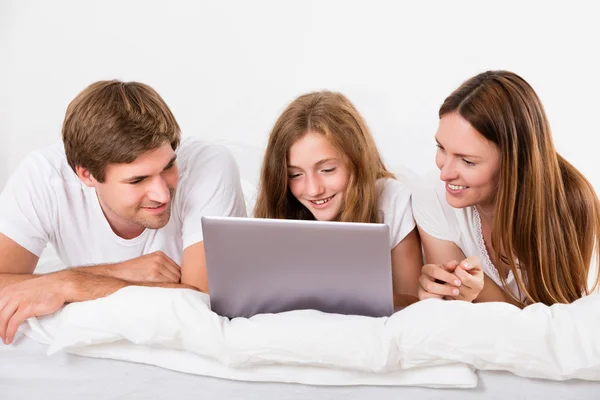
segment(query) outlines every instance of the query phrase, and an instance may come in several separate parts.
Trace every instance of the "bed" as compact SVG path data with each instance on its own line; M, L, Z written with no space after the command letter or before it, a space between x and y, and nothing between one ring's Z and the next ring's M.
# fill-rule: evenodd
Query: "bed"
M535 305L522 312L507 304L481 305L459 302L426 301L412 306L384 322L343 319L314 314L293 314L233 324L213 316L205 299L195 292L160 288L126 288L104 299L69 305L52 317L30 320L11 346L0 345L0 399L61 398L112 399L135 398L238 398L339 399L396 398L445 399L493 398L600 399L600 296L590 296L574 305L550 307ZM254 194L252 182L256 181L260 151L228 144L241 166L244 191L250 209ZM63 267L51 248L40 259L38 272L50 272ZM309 324L301 339L295 336L301 326Z
M353 386L321 386L279 383L249 382L221 379L178 372L154 366L115 360L89 358L65 353L46 356L47 347L19 334L14 345L0 347L0 399L12 400L23 399L101 399L105 400L120 399L162 399L166 398L189 399L235 399L239 398L260 400L272 398L299 399L361 399L396 400L402 398L437 399L507 399L541 398L548 399L598 399L600 391L600 382L574 380L561 382L519 377L509 372L491 371L478 371L478 385L471 389L432 389L416 387Z

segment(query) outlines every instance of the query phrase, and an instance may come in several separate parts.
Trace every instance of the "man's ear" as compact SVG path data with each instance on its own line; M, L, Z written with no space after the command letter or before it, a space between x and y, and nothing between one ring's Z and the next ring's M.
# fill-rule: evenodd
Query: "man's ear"
M76 173L80 179L86 186L91 187L95 187L98 183L98 182L93 176L89 170L85 168L78 165L77 167L76 165Z

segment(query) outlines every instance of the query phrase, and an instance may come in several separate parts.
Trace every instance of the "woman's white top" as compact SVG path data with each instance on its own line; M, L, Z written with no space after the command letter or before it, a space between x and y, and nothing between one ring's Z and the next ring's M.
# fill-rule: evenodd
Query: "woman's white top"
M499 272L492 262L485 246L481 225L480 217L476 207L455 208L449 205L446 199L445 185L436 174L428 174L415 183L413 191L412 205L414 217L418 226L429 235L438 239L453 242L460 248L466 257L478 256L482 262L482 267L485 274L501 287L503 287ZM517 282L511 270L506 279L507 288L518 298L524 300L526 296L519 294Z

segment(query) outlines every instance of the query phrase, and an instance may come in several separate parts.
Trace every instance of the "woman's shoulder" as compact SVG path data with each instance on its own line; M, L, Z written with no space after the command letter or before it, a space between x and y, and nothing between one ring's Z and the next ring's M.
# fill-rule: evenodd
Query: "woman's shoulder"
M438 173L431 171L424 175L416 178L411 181L411 185L414 198L420 201L434 201L442 206L451 207L445 200L445 185L439 178Z
M473 207L457 208L452 207L446 200L446 192L444 183L440 180L438 175L432 172L416 179L412 188L412 199L411 203L413 212L417 225L430 235L440 239L452 241L456 243L461 242L461 237L466 236L473 238L473 233L475 230Z

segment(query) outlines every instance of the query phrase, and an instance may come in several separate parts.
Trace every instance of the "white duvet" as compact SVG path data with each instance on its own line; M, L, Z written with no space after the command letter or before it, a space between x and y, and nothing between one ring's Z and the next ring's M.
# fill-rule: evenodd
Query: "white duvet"
M574 378L600 381L600 295L589 296L570 305L532 305L523 310L504 303L474 304L456 301L431 300L420 302L387 318L378 319L354 316L329 315L315 311L298 311L275 315L260 315L250 319L225 320L210 311L208 296L189 290L129 287L103 299L68 305L52 316L30 320L20 328L23 333L50 346L49 354L62 351L88 356L118 359L155 365L184 372L240 380L294 382L319 385L410 385L436 387L475 387L478 381L473 369L510 371L520 376L562 380ZM241 168L247 206L250 211L255 193L252 183L257 180L262 150L248 145L225 143L236 157ZM63 268L55 254L46 252L37 271L44 273ZM400 176L409 176L410 171L396 170Z
M600 295L589 296L570 305L532 305L523 310L504 303L474 304L456 301L429 300L417 303L387 318L373 318L327 314L311 310L259 315L249 319L226 319L211 312L207 295L189 290L136 287L128 287L106 298L68 305L52 316L30 320L21 330L27 335L50 346L49 353L65 351L86 356L111 358L151 364L185 372L241 380L295 382L326 385L355 384L432 386L437 387L472 387L477 384L473 369L506 370L522 376L561 380L575 378L600 381Z

